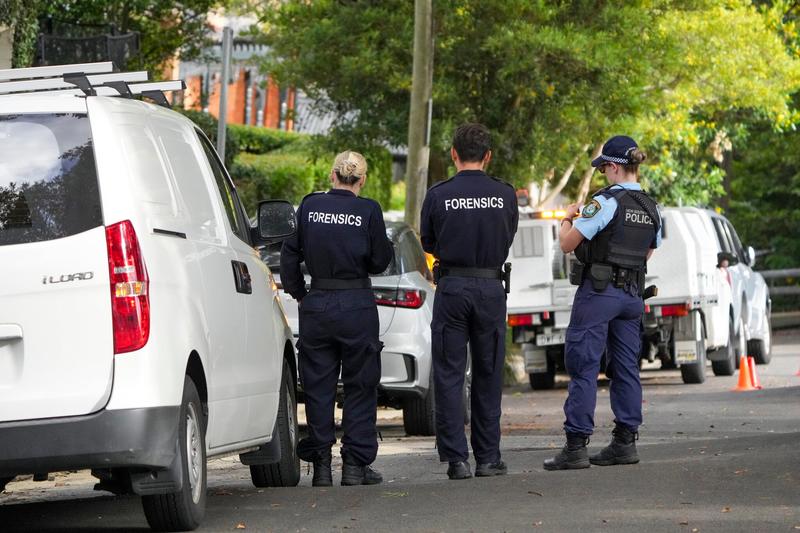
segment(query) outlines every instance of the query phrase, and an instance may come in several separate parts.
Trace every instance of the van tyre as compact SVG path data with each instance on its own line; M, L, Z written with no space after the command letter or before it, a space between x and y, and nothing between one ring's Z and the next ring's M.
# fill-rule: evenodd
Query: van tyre
M722 360L712 361L712 365L713 371L716 376L729 376L734 374L736 369L737 353L738 340L736 335L735 326L732 319L729 322L729 337L728 344L724 347L720 348L718 352L726 352L726 359Z
M279 407L277 425L280 442L281 458L280 462L272 464L250 466L251 480L256 487L290 487L298 485L301 475L300 460L297 454L297 445L299 432L296 396L292 373L286 360L284 360L283 365Z
M763 339L752 339L747 343L748 351L748 355L752 356L757 364L768 364L771 360L772 336L770 315L769 308L766 308L764 320L766 321L766 330Z
M699 340L696 347L697 363L683 364L680 367L682 379L685 384L699 384L705 382L706 355L705 340Z
M435 436L435 398L433 376L432 369L429 380L429 388L424 398L410 398L405 401L403 405L403 423L406 434L410 436Z
M185 379L178 432L179 447L183 482L181 490L173 493L143 496L142 501L147 522L154 531L187 531L196 529L200 525L205 513L207 476L205 438L206 423L200 398L194 383L187 375Z

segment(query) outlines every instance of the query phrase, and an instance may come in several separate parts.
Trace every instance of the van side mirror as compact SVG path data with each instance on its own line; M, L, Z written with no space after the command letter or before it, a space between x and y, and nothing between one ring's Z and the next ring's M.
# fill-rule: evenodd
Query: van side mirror
M258 207L257 220L256 226L253 230L253 240L255 246L261 246L272 243L279 242L293 235L296 230L296 217L294 208L290 202L283 200L270 200L260 202Z
M738 258L734 255L730 253L726 252L719 252L717 255L717 261L718 259L717 267L733 266L739 263Z
M750 268L754 267L756 262L756 253L753 247L752 246L748 246L746 250L747 256L747 263Z

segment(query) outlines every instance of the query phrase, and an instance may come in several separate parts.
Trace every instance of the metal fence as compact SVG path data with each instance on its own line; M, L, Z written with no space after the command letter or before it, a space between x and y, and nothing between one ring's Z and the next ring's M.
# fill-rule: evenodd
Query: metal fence
M765 279L770 288L770 296L800 295L800 268L794 269L786 269L762 271L759 272Z

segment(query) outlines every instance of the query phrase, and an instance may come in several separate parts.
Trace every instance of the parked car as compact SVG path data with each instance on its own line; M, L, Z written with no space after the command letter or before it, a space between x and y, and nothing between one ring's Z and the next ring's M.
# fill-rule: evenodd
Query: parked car
M168 109L133 99L57 92L0 96L0 421L0 491L15 475L90 468L100 490L141 495L147 522L158 531L196 529L206 512L206 457L240 452L256 486L296 486L300 473L296 452L296 370L291 333L270 273L253 247L294 232L294 211L289 203L264 203L260 210L260 230L252 231L235 188L211 143L189 119ZM16 90L63 86L62 74L98 65L71 65L0 72L0 80L40 77L32 82L12 82ZM124 73L83 77L87 84L124 78ZM136 95L145 89L132 83L127 88Z
M432 316L434 289L433 278L417 235L407 224L400 222L387 222L387 235L393 244L395 253L393 260L385 272L371 278L379 313L380 339L385 345L381 355L382 375L379 388L379 404L402 409L405 431L410 435L435 435L435 426L430 324ZM295 299L283 292L284 306L295 338L299 333L298 314ZM262 250L262 257L272 270L280 286L279 264L280 248L273 245ZM468 366L464 389L465 423L469 422L469 407L471 395L471 371ZM308 285L310 278L303 263L302 267Z

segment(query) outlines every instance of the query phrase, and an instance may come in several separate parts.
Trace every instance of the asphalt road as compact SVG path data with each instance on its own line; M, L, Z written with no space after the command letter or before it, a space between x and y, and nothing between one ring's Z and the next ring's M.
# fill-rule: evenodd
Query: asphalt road
M502 453L509 466L509 476L449 482L444 464L439 463L432 438L405 438L399 411L381 410L379 423L383 439L376 466L384 473L385 484L373 487L312 488L305 467L299 488L257 489L250 484L248 471L233 456L210 462L208 511L201 531L640 531L669 532L800 531L800 375L800 331L777 333L772 364L758 367L764 390L735 394L736 377L716 378L708 368L708 380L702 385L683 385L677 371L644 370L643 375L645 420L638 445L642 462L637 465L564 472L545 472L540 465L562 445L561 425L566 383L561 379L553 391L535 392L523 385L505 390ZM84 472L55 474L48 482L14 481L0 497L0 531L125 531L148 530L137 498L117 497L92 491L93 479ZM609 437L613 418L608 405L608 382L601 380L596 421L599 427L590 447L604 446Z

